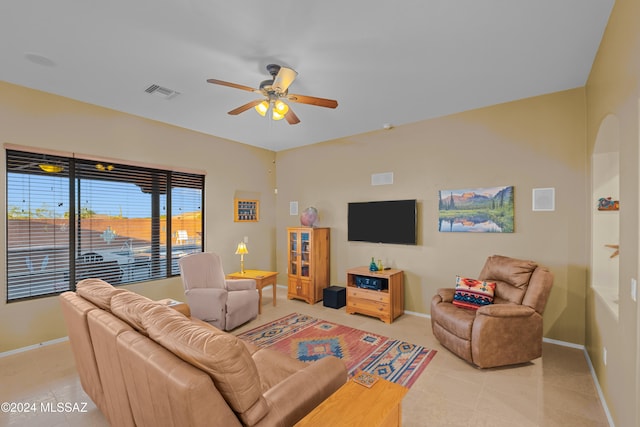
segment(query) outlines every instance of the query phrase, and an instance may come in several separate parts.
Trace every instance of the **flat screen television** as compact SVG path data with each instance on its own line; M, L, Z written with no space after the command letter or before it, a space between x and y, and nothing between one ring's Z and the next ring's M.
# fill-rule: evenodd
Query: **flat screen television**
M413 245L417 245L417 200L374 201L366 202L354 202L348 203L348 241L355 241L381 243Z

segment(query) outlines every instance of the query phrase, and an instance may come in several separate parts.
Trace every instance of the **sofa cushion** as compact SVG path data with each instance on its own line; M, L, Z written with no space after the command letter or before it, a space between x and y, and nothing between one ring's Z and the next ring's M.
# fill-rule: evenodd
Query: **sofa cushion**
M185 361L205 371L212 379L217 388L231 407L246 424L254 424L269 411L262 394L257 368L244 344L237 337L197 324L169 307L159 305L144 312L142 316L142 323L151 338Z
M111 300L111 309L112 313L127 323L133 328L142 334L147 335L147 331L142 322L143 314L147 311L160 304L146 297L130 291L126 291L113 296Z
M496 287L496 283L457 276L454 297L452 303L459 307L476 310L480 307L491 304L494 298L494 292Z
M114 287L110 284L100 279L94 278L90 278L79 281L76 285L76 290L77 294L102 309L111 312L111 300L114 295L128 291L124 289L119 289Z

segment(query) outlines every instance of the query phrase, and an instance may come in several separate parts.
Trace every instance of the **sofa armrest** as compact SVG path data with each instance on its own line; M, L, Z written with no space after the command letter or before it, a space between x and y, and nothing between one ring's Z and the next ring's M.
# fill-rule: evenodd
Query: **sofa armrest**
M441 301L438 302L452 302L454 298L455 290L454 288L441 288L439 289L438 289L436 294L434 298L440 297Z
M215 321L219 321L224 318L225 309L228 293L226 290L217 288L195 288L184 291L192 316L208 322Z
M491 304L486 306L480 307L477 311L476 316L486 316L498 318L528 317L534 314L535 310L529 306L510 304Z
M312 363L305 368L293 374L264 393L265 398L270 408L269 412L265 418L261 419L257 426L278 425L293 425L301 419L328 397L345 384L348 378L348 373L343 361L333 356L329 356Z
M253 279L226 279L226 284L228 291L254 290L256 289L256 281Z

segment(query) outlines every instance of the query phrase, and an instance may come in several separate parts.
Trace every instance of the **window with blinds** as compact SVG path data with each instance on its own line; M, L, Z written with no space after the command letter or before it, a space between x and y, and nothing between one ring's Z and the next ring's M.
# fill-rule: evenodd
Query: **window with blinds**
M114 285L159 279L179 274L178 259L186 254L202 251L204 176L200 175L128 165L7 150L7 301L50 295L73 289L78 281L90 277L100 278Z

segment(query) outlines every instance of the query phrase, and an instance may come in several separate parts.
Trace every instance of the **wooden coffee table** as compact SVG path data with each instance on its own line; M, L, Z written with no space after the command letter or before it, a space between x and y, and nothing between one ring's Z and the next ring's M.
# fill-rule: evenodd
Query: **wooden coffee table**
M358 426L367 427L380 426L391 427L400 426L402 421L401 402L408 389L402 386L383 379L379 379L370 389L351 380L350 380L297 423L295 427L310 426L316 426L320 427L329 426L335 427L346 426Z
M234 279L254 279L256 282L256 287L259 293L259 313L261 313L262 299L262 288L269 285L272 285L273 299L273 306L276 306L276 278L279 273L275 272L258 270L245 270L244 273L239 272L235 272L227 275L227 278Z

